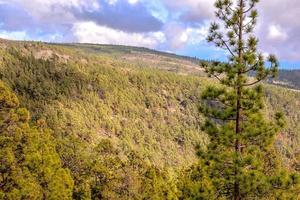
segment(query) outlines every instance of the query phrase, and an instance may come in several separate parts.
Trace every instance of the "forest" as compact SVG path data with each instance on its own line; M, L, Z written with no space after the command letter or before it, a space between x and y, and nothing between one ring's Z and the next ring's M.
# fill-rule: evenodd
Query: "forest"
M265 62L262 55L257 52L257 39L251 36L246 39L242 39L243 34L251 34L256 23L257 13L255 9L256 0L242 1L235 9L231 11L232 2L227 0L218 0L215 5L217 17L225 23L227 42L222 35L223 30L217 23L212 23L207 40L220 48L227 49L231 57L228 62L209 61L136 47L107 45L77 44L61 44L37 42L0 40L0 200L70 199L139 200L232 199L236 200L247 199L284 200L300 199L300 111L299 75L278 69L277 57L270 55ZM244 2L249 2L250 10L245 10ZM247 16L250 20L245 26L242 22ZM275 82L289 80L289 85ZM264 66L267 60L271 63L269 68Z
M208 136L201 128L205 121L199 110L201 94L208 85L217 83L212 79L197 75L182 75L175 72L169 72L163 69L141 68L139 64L135 64L104 54L88 54L76 47L66 47L36 43L3 41L7 47L1 50L2 57L0 71L1 81L1 178L1 199L39 199L43 198L50 199L184 199L185 192L194 192L183 187L190 186L195 192L201 182L196 181L197 173L196 156L197 148L205 148L209 140ZM272 116L276 110L284 112L287 124L284 129L276 138L276 151L284 165L293 172L300 169L298 160L299 134L299 112L294 108L299 107L300 93L286 88L266 84L266 116ZM37 53L47 51L54 52L50 58L36 58ZM69 55L72 59L65 60L62 55Z

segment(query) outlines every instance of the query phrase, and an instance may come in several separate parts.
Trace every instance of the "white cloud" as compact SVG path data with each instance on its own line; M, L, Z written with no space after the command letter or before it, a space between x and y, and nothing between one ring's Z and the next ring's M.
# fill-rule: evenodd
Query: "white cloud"
M2 37L18 39L23 39L30 36L34 39L37 39L48 33L48 35L44 37L52 41L52 37L57 38L61 38L60 34L64 36L62 40L68 37L72 40L72 33L79 41L124 44L153 47L163 47L169 50L174 50L186 47L190 45L202 45L207 34L207 26L206 22L214 19L214 13L215 9L213 4L216 0L104 0L0 0L0 4L6 4L22 9L32 17L33 21L31 25L26 24L31 18L24 20L24 26L11 22L22 22L12 15L12 20L7 21L20 29L12 29L14 30L22 30L18 32L0 32ZM271 52L277 54L280 59L289 60L300 60L300 20L298 20L300 11L300 0L273 0L271 4L270 1L265 0L258 3L259 13L259 25L256 32L260 40L260 49L264 52ZM142 27L151 23L144 23L143 19L138 10L135 12L122 10L118 21L112 20L119 12L110 11L109 16L105 14L100 21L99 18L100 14L105 12L107 2L112 4L121 3L128 5L127 9L140 6L150 13L145 18L154 16L163 22L163 25L154 23L153 28ZM140 16L141 20L133 23L131 19L140 19L135 16ZM131 31L133 27L138 27L137 31ZM126 32L140 32L136 34L130 34ZM73 26L71 34L67 31ZM94 23L85 21L93 21L98 23L98 26ZM21 31L27 29L27 35ZM130 15L130 13L137 13L137 15ZM87 15L80 16L78 16L82 13ZM103 25L105 25L113 28L108 28ZM149 31L159 31L154 33ZM53 33L58 33L57 36ZM136 5L132 6L128 4Z
M300 8L300 0L291 0L287 1L277 0L272 0L272 4L268 1L261 1L258 6L259 10L259 20L258 35L260 39L260 46L263 51L274 53L282 60L300 60L300 22L299 18Z
M201 23L202 20L212 18L214 17L214 0L180 0L176 1L172 0L160 0L171 10L177 12L183 13L182 18L184 19L182 20L197 22Z
M131 4L135 4L139 2L139 0L129 0L127 1Z
M80 22L75 24L72 30L75 38L80 42L85 43L91 43L112 44L123 45L140 46L152 48L156 47L157 45L165 40L163 32L157 32L144 34L140 33L128 33L121 31L112 29L104 26L100 26L92 22Z
M180 42L185 43L187 42L189 38L188 39L188 35L186 31L182 33L181 34L179 38Z
M209 26L211 26L207 23L199 27L187 28L186 30L189 40L188 39L189 44L194 45L202 43L204 41L205 41L209 31Z
M285 32L284 31L279 25L270 25L269 27L268 34L268 38L271 40L283 40L283 41L287 39L287 33Z
M259 15L259 25L256 33L260 40L260 49L264 52L271 52L277 54L280 59L285 60L300 60L300 20L298 20L300 16L300 0L272 0L272 2L265 0L258 3ZM213 0L180 0L176 1L172 0L160 0L168 9L171 14L175 13L175 17L179 15L180 20L188 25L191 23L196 23L200 24L207 21L212 21L214 18L214 13L215 9L213 5L215 1ZM197 38L195 34L190 34L188 34L189 39L185 44L195 43L203 37ZM178 39L173 39L172 42L176 47L184 44ZM182 36L179 34L174 34L174 38ZM182 34L186 36L186 33Z
M3 0L3 2L5 2L21 6L24 9L32 16L37 20L41 21L42 22L61 22L63 20L64 23L70 23L75 21L75 17L73 16L72 12L67 10L70 9L75 8L79 10L83 9L91 11L96 10L100 8L100 6L97 0Z
M277 54L280 59L285 60L300 60L300 20L298 20L300 16L300 0L272 0L272 2L265 0L258 3L259 15L259 25L257 29L257 35L260 40L260 49L264 52L271 52ZM180 1L168 0L161 0L168 8L170 12L177 12L181 14L180 18L183 23L196 23L200 24L204 22L214 20L214 13L215 9L213 5L215 1L213 0L184 0ZM187 41L197 43L197 40L201 40L201 36L200 38L195 38L194 36L188 36L194 38ZM204 30L205 25L203 27Z
M115 5L116 4L118 0L106 0L107 3L111 5Z
M188 38L187 37L186 32L185 34L186 29L184 25L176 22L171 22L173 23L168 23L164 28L164 32L166 36L166 39L168 47L173 50L183 48L186 44Z
M188 45L201 45L206 38L208 33L209 28L209 24L208 23L201 26L195 27L188 27L181 23L173 22L168 24L164 27L164 31L166 35L166 40L167 44L172 50L176 49L180 49L185 47Z

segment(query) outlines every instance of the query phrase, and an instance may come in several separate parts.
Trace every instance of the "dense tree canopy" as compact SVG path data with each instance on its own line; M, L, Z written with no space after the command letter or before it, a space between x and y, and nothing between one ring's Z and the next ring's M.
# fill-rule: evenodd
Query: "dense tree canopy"
M73 181L70 175L70 171L62 167L60 159L56 151L56 147L52 137L48 130L37 127L33 127L29 125L30 114L26 109L20 108L18 98L0 81L0 167L0 199L10 199L14 200L21 199L72 199Z

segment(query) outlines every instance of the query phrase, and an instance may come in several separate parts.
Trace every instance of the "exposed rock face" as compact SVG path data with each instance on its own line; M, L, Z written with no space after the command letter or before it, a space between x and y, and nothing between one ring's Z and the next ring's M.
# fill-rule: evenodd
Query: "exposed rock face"
M35 59L44 59L46 60L51 58L54 54L52 50L43 50L39 51L35 53L34 54Z

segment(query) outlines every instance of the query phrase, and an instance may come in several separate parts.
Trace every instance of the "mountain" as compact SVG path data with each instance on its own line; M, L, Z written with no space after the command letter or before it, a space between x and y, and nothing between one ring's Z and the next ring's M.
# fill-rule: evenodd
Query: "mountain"
M299 89L300 87L300 70L281 70L279 71L279 75L277 79L278 80L275 80L271 81L271 83L280 85L291 88L295 89Z
M158 199L165 199L166 193L171 199L177 192L174 184L180 170L196 162L195 146L206 147L208 140L207 135L200 130L204 121L198 110L201 93L206 86L217 83L212 79L207 78L201 66L202 60L155 51L144 48L107 45L79 44L49 44L37 42L16 42L0 40L0 77L5 87L19 99L20 106L28 109L30 113L29 126L47 129L56 146L54 154L59 156L61 164L56 166L70 171L74 184L73 199L89 199L99 195L106 199L144 199L155 194ZM276 144L278 150L288 167L296 169L299 165L296 159L299 153L300 125L298 124L300 117L300 92L276 85L265 84L266 92L266 115L271 116L275 111L279 110L285 113L287 121L287 128L279 134ZM292 73L281 72L279 80L289 80L292 85L297 85L297 78L290 79ZM2 106L5 98L0 100Z

